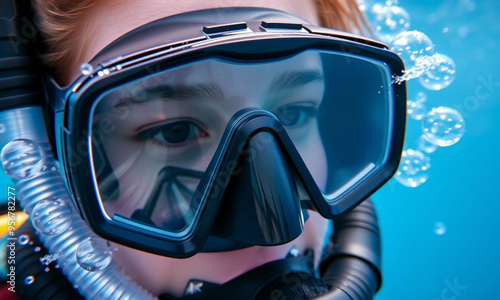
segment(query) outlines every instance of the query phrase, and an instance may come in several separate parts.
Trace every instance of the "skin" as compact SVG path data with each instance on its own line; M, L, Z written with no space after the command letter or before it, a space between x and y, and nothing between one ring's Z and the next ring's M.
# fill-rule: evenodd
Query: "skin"
M106 153L116 177L120 183L119 198L104 202L110 217L115 213L130 217L136 209L144 207L149 199L146 195L152 194L159 174L166 165L205 172L222 138L222 134L231 117L240 110L251 107L267 110L276 114L283 123L288 133L319 186L324 186L326 178L326 158L319 133L316 116L311 113L311 109L318 109L323 99L325 85L319 58L316 53L309 52L285 61L276 62L271 65L261 64L241 66L213 60L171 71L124 86L100 99L93 122L97 124L105 120L111 123L113 130L102 138L103 148ZM307 81L297 86L277 88L275 80L286 75L311 73L318 75L317 80ZM154 209L153 218L156 224L160 224L162 213L164 221L170 217L168 201L161 195ZM139 103L124 101L146 89L148 81L158 82L155 90L160 94L150 95ZM161 91L187 89L191 92L180 99L166 95ZM199 180L180 177L183 183L194 192ZM266 141L259 140L256 150L251 153L254 157L266 149ZM206 86L215 87L212 94L195 94L199 89ZM169 134L174 134L179 126L184 129L179 140L172 139ZM240 80L243 73L246 80ZM136 174L142 174L139 181Z
M302 254L307 249L315 249L316 258L319 258L329 222L312 211L302 234L295 240L287 244L274 247L266 247L256 246L235 251L220 253L200 253L188 259L176 259L155 255L118 245L118 251L114 255L116 262L122 266L127 274L155 295L167 292L175 296L182 296L189 279L198 279L219 283L223 283L249 270L265 263L285 257L294 245ZM163 0L125 1L111 0L98 2L85 17L81 33L82 38L76 45L76 49L82 49L78 59L69 69L69 75L72 80L78 77L80 64L87 62L104 47L123 34L146 23L166 16L198 9L226 6L251 6L275 8L292 13L314 24L318 24L318 18L313 1L295 0L286 0L264 1L259 0L245 1L177 1ZM130 154L118 151L119 155L114 158L113 164L123 163ZM155 107L151 107L159 113L154 116L157 122L165 122L169 117ZM230 115L242 108L229 105L224 107L224 115ZM148 156L140 156L137 167L155 163L148 160ZM228 73L226 78L219 78L220 84L236 77ZM203 70L203 79L209 77L210 65ZM157 145L148 148L153 154L159 151ZM322 170L312 175L318 178L324 176ZM192 82L202 80L199 78L192 78ZM149 126L147 123L138 126ZM319 145L316 140L313 145ZM305 148L304 151L314 151ZM109 144L108 149L114 146Z
M247 0L215 0L211 1L201 0L178 1L172 0L146 0L142 1L126 0L106 0L98 2L92 7L81 22L80 30L76 35L82 38L75 41L75 51L79 52L75 61L68 69L67 76L73 81L80 75L79 66L83 63L89 62L98 52L115 39L140 26L155 20L172 15L195 10L223 7L264 7L286 11L299 17L313 24L319 25L319 17L315 8L314 0L279 0L275 1L257 0L253 1Z

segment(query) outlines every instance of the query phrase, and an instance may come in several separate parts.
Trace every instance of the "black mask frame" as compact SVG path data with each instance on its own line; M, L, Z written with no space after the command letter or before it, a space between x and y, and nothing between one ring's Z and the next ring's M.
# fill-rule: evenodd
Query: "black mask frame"
M311 201L303 207L316 210L323 216L330 219L347 212L369 196L392 177L397 168L401 155L404 137L406 105L406 83L392 84L393 103L392 136L385 166L379 166L366 179L359 182L330 203L326 202L296 150L279 123L270 115L257 110L242 113L248 121L244 129L226 133L228 143L218 149L196 192L203 205L203 211L194 231L180 238L165 235L161 231L112 220L103 212L96 186L96 175L92 165L90 149L89 121L93 102L102 93L110 88L159 71L171 68L208 57L220 57L239 60L273 60L293 55L309 49L343 52L349 55L354 54L386 63L393 76L402 76L404 68L401 59L380 43L337 31L305 24L295 17L273 10L243 8L229 11L220 22L214 22L215 10L200 11L165 18L143 26L125 35L100 52L91 63L94 67L92 73L80 77L69 87L62 89L49 82L48 92L51 105L56 113L56 138L59 145L58 149L68 186L79 212L92 229L103 238L145 251L171 257L189 257L201 251L210 235L227 238L214 227L224 192L214 193L215 188L226 189L227 185L219 186L221 170L233 172L237 166L229 165L239 159L233 155L241 155L241 150L231 150L243 144L252 136L263 131L269 132L275 136L279 146L290 156L286 158L291 163L294 173L307 191ZM285 243L300 234L298 228L287 237L266 245L275 245ZM236 126L239 115L234 117L227 130ZM249 20L243 23L236 20ZM164 39L172 42L162 43Z

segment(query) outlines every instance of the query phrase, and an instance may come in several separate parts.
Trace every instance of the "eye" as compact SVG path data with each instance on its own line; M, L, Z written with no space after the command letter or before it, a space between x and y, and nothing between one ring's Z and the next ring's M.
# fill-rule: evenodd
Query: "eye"
M302 125L307 122L312 118L316 117L318 109L316 107L303 105L289 105L279 108L275 113L275 114L284 126L298 126Z
M207 136L207 135L199 126L192 122L183 120L185 121L179 121L166 124L153 128L147 130L139 134L139 140L153 139L159 142L170 145L179 145L190 141L190 140L202 137Z

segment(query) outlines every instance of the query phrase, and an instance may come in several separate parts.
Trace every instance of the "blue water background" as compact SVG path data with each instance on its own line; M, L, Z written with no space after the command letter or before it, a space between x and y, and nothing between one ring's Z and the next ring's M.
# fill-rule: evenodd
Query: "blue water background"
M400 0L399 4L411 14L411 29L425 32L436 45L436 50L449 56L455 60L457 71L455 82L449 87L440 91L424 90L415 79L409 82L409 99L414 98L417 92L424 91L428 98L427 107L448 106L462 111L466 124L466 132L461 141L451 147L439 149L430 155L429 181L416 188L407 188L392 180L373 196L378 211L383 237L383 267L384 283L376 299L435 300L500 299L500 194L500 2L496 0L474 1L467 0L453 1L422 1ZM406 148L416 148L421 131L421 123L409 118ZM10 180L0 171L1 192L0 199L5 200ZM440 235L436 234L435 227L438 222L443 224L446 233ZM489 94L478 99L476 89ZM496 85L483 85L491 79Z
M465 119L466 133L458 143L450 147L437 149L430 157L429 180L418 188L406 188L393 179L373 196L378 211L383 237L383 261L384 283L376 299L435 300L500 299L500 74L500 2L496 0L422 1L400 0L399 5L407 10L411 17L411 28L426 33L435 44L436 50L453 58L456 64L456 79L452 85L440 91L431 91L423 89L416 79L409 82L408 95L410 100L421 90L427 94L427 107L448 106L460 111ZM421 123L409 118L407 137L405 144L407 148L415 148L421 131ZM440 235L436 233L436 223L442 223L446 232ZM491 80L496 84L483 84Z

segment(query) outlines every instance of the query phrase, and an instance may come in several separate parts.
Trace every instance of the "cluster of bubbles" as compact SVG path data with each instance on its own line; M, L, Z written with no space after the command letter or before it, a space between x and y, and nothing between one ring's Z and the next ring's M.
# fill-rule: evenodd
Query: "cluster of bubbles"
M44 257L39 259L42 264L46 266L44 269L44 272L48 272L51 270L49 266L52 263L57 260L58 255L46 254ZM28 235L24 234L17 238L17 240L18 244L22 246L29 244L32 245L33 243L30 239ZM33 275L28 275L30 276L25 277L24 282L25 285L30 285L34 283L36 279L37 278ZM34 247L34 252L40 252L42 248L38 247ZM60 268L58 264L57 264L53 267L56 269Z
M18 139L10 142L3 147L0 153L1 164L5 173L15 179L30 179L44 172L53 172L58 170L54 167L50 167L45 164L44 150L39 144L31 140L25 139ZM73 218L73 210L67 199L57 198L47 198L37 202L33 208L30 216L33 227L41 234L50 236L59 235L71 229ZM110 263L112 259L112 253L109 242L103 240L96 237L90 237L80 242L75 254L76 260L83 269L91 272L104 270ZM20 235L17 240L18 244L22 246L33 244L28 235ZM35 280L34 276L28 276L25 280L26 285L32 284ZM34 252L41 252L41 247L35 247ZM40 262L46 261L46 256ZM47 267L45 271L51 270Z
M441 90L451 85L455 78L456 68L454 61L446 55L435 51L435 45L427 35L416 30L410 30L410 17L407 11L398 5L397 0L388 0L384 2L377 2L377 0L358 0L359 9L364 13L376 39L386 43L391 50L399 55L405 64L405 70L401 76L395 76L394 81L397 84L416 78L422 87L431 91ZM414 99L408 99L407 106L407 114L409 118L421 122L422 133L418 141L418 149L407 149L403 152L400 166L395 176L396 180L404 186L415 188L427 181L430 164L429 154L434 152L439 147L448 147L458 142L465 133L465 125L462 115L452 108L441 106L428 109L427 96L424 92L419 92Z
M48 266L59 259L60 258L64 257L63 256L58 254L46 254L46 255L39 259L39 260L43 265ZM56 268L59 268L59 265L56 265Z
M410 150L420 156L426 157L428 164L429 160L428 156L440 147L446 147L451 146L458 142L463 136L465 132L465 123L463 118L459 112L449 107L440 106L427 111L425 103L427 97L424 92L419 92L414 100L408 100L407 107L407 113L408 117L421 122L421 127L422 133L418 139L418 146L416 150L409 149L405 151L399 168L396 174L395 179L404 186L411 187L416 187L427 181L421 179L429 177L426 174L430 166L428 165L425 170L421 170L417 173L412 172L419 167L417 163L411 161L405 160L405 153Z
M389 48L400 56L405 64L405 71L402 76L395 78L396 82L419 78L419 82L427 89L432 90L439 90L448 86L453 82L456 70L454 61L449 57L435 51L434 44L428 36L421 32L414 30L410 30L410 17L407 11L398 5L397 1L391 0L383 2L376 2L373 0L358 0L359 7L364 13L377 39L389 45Z

